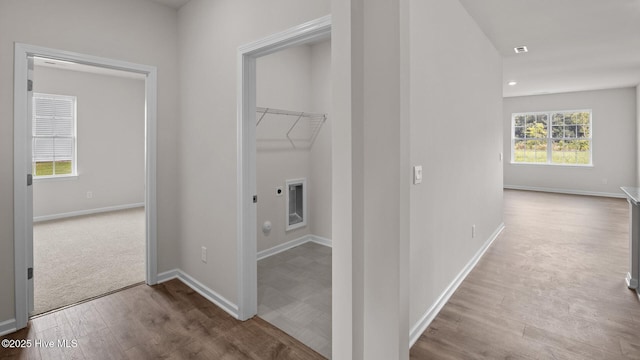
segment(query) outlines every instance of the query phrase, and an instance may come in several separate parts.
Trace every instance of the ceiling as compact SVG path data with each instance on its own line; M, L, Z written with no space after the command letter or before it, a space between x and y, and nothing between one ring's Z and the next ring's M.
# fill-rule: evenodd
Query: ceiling
M190 0L151 0L168 6L169 6L173 8L178 9L187 3Z
M459 0L503 57L503 93L504 97L636 86L640 83L640 0ZM513 47L528 46L529 53L516 54ZM506 85L510 81L517 81L515 86Z
M503 57L503 95L507 97L637 86L640 82L640 0L459 0ZM190 0L152 0L177 9L186 4ZM512 48L524 45L528 47L529 53L516 54ZM508 86L509 81L518 82L515 86ZM74 69L87 71L92 69Z

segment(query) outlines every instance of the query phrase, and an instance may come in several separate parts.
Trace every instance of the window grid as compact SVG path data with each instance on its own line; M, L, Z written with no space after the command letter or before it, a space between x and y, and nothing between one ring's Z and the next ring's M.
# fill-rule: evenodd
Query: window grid
M49 177L72 176L76 175L77 164L76 157L76 96L70 96L34 93L33 98L32 152L32 159L33 173L35 177Z
M553 111L522 113L512 113L511 146L511 163L590 166L592 162L592 115L591 110L564 110L562 111Z

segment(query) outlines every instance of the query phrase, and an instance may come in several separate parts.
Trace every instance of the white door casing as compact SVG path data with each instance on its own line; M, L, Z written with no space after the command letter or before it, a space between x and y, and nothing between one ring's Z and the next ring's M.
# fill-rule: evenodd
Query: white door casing
M32 146L31 141L33 124L31 120L33 117L33 96L34 70L34 61L33 56L28 56L27 61L28 66L27 77L27 118L26 125L27 145L25 148L27 158L31 166L28 171L27 190L26 189L27 204L33 204L33 171L31 159L32 159ZM26 256L28 273L27 278L28 304L27 309L30 314L34 309L34 289L33 268L34 264L33 247L33 206L27 206L25 222L27 239L31 239L31 241L27 241L27 251Z
M237 135L238 153L237 158L238 166L237 170L238 192L238 224L237 233L238 255L238 318L243 321L257 315L257 232L256 228L257 216L257 208L254 198L256 192L256 58L263 56L291 47L331 37L331 16L327 15L245 45L238 48L238 106Z

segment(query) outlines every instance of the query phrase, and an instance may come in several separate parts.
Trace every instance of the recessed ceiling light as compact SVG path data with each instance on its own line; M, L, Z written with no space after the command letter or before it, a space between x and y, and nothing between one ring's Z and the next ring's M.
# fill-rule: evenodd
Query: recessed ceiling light
M509 81L508 84L510 86L514 86L518 83L515 81Z
M528 50L526 46L519 46L514 48L515 53L520 54L520 53L524 53L528 52Z

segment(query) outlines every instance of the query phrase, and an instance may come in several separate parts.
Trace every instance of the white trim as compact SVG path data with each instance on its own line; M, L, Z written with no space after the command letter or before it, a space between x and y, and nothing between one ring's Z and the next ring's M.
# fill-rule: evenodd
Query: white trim
M156 183L157 121L157 71L156 67L61 50L19 43L14 43L14 50L14 208L14 241L15 309L16 329L27 327L30 295L27 277L27 267L32 265L32 256L31 241L28 234L33 218L30 212L33 206L28 204L28 191L25 178L31 171L31 161L28 157L27 131L30 121L26 121L29 107L27 89L29 57L36 56L84 64L142 74L146 76L145 85L145 182L146 246L146 283L153 286L157 281L157 218Z
M328 239L310 234L308 234L293 240L280 244L268 249L263 250L257 253L257 259L258 261L304 244L309 242L313 242L317 244L329 247L332 247L332 243L330 239Z
M142 202L143 203L138 203L121 205L99 208L83 210L64 213L55 214L49 215L37 216L33 218L33 222L40 222L44 221L61 219L66 218L79 216L86 215L90 215L100 213L116 211L130 209L140 207L144 207L146 203Z
M182 271L178 269L175 269L167 271L158 274L157 277L157 284L160 284L173 279L178 278L179 278L179 276Z
M314 235L310 235L311 237L311 241L317 244L329 247L333 248L332 247L332 240L330 239Z
M65 175L47 176L43 176L33 177L33 181L34 183L43 182L47 182L66 181L70 181L79 179L79 175L77 174L73 174L75 175Z
M257 234L256 225L257 221L256 206L252 199L256 193L256 151L255 128L256 90L256 58L290 47L325 38L329 38L331 34L331 16L328 15L239 47L237 58L237 170L237 248L238 318L245 321L257 314Z
M0 323L0 336L3 336L14 332L17 331L16 325L16 321L15 319L11 319L1 322Z
M593 109L583 109L581 110L564 110L546 111L530 112L512 113L511 118L511 164L542 165L566 166L583 167L593 167L593 140L592 136L593 128L593 124L592 120L593 116ZM569 138L568 140L586 140L590 141L590 147L589 151L590 159L589 164L554 164L552 161L552 142L555 140L567 140L564 136L561 138L554 138L551 130L552 128L552 120L553 114L558 113L566 114L567 113L576 113L578 112L588 112L590 117L589 119L590 137L588 138ZM548 115L547 124L547 129L549 129L545 138L536 138L531 140L545 140L547 143L547 159L545 163L525 162L515 162L514 159L515 141L528 140L525 138L515 138L515 116L526 116L529 115ZM526 130L526 118L525 123L522 127Z
M288 231L303 227L307 225L307 191L306 178L301 178L297 179L290 179L285 181L285 190L286 194L285 209L285 220L286 222L285 231ZM290 186L302 185L302 220L299 222L294 224L290 224L290 197L291 195Z
M522 162L515 162L512 160L509 165L521 167L519 166L527 166L542 167L546 166L553 167L578 168L589 169L595 167L593 163L589 164L573 164L551 163L544 163Z
M638 289L639 282L638 279L633 279L633 278L629 272L627 272L625 279L627 286L630 289Z
M29 61L26 50L19 44L15 44L14 59L14 104L13 108L14 122L14 227L14 286L15 308L15 326L17 330L27 326L29 307L29 287L27 279L27 268L30 263L28 256L29 251L28 247L29 227L31 223L28 212L31 208L28 204L30 197L25 178L31 171L29 151L27 147L29 105L26 80L29 76Z
M238 306L213 290L210 289L180 269L175 269L158 274L157 279L158 284L174 279L178 279L179 280L204 297L208 300L216 305L235 318L238 319Z
M463 281L476 265L505 227L504 223L501 223L490 237L476 253L435 302L425 313L415 325L411 328L410 335L410 347L413 346L421 335L428 327Z
M626 198L626 196L623 192L617 193L599 192L569 189L552 188L540 187L524 186L516 185L503 185L504 190L505 189L532 191L545 192L565 194L575 195L594 196L603 197L622 198Z

